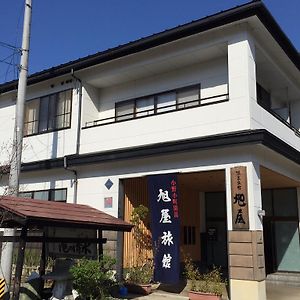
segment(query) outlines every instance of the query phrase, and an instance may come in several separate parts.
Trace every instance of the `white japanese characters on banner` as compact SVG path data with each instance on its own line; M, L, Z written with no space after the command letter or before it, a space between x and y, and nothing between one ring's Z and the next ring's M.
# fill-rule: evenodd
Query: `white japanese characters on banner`
M148 176L148 187L151 211L151 223L155 265L154 268L154 277L155 281L166 283L174 283L178 282L180 269L179 266L180 261L179 252L179 230L178 195L178 191L177 174L166 174L162 175Z

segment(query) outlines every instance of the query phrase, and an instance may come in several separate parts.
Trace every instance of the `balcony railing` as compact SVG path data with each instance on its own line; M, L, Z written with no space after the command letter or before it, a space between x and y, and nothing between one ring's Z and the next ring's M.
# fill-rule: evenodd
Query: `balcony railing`
M100 119L92 121L86 122L83 129L99 126L122 122L126 121L139 119L152 116L164 114L172 112L177 111L210 105L225 102L229 100L229 93L224 93L226 94L221 94L209 97L199 99L165 106L155 107L153 109L131 112L133 113L124 114L107 118Z
M262 107L271 114L280 121L288 127L293 130L296 136L299 137L300 137L300 131L287 121L281 116L273 110L271 109L269 109Z

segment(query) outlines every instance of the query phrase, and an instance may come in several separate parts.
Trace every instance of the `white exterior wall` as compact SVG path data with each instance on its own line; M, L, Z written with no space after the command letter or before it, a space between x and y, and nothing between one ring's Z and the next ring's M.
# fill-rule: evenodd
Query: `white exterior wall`
M155 115L140 119L135 119L122 122L90 128L82 130L80 153L84 153L138 146L168 141L184 139L239 130L248 129L247 124L249 123L246 119L250 117L245 114L242 116L238 114L233 115L233 112L237 111L233 102L229 102L221 103L158 115ZM100 108L99 119L107 118L115 116L115 102L121 101L174 89L195 84L201 84L201 98L228 93L228 71L226 57L219 59L202 64L191 66L175 71L104 89L101 89L100 98Z
M252 102L251 105L252 114L251 115L251 129L265 129L285 142L300 151L300 137L295 134L293 130L272 115L267 111L257 104ZM297 115L296 119L300 118Z
M93 121L99 119L99 107L100 95L99 97L100 92L99 89L92 86L86 83L83 84L82 99L82 104L83 102L82 109L82 121L81 123L83 127L86 123L86 122Z
M255 47L253 37L245 30L234 36L229 40L228 49L229 86L229 98L233 105L234 110L230 112L232 116L244 117L247 129L250 129L250 101L256 101L256 83L255 60ZM240 128L236 129L240 131Z
M73 89L72 100L71 129L67 129L44 133L26 137L23 138L24 150L22 156L22 162L29 162L62 157L66 155L74 154L76 150L76 140L79 97L78 90L74 88L75 86L75 82L68 84L61 84L63 80L51 82L54 86L52 89L49 82L29 88L26 99L32 99L69 89Z
M12 144L13 134L15 122L15 113L16 93L14 92L3 95L0 95L0 121L1 119L0 128L0 165L5 164L9 161L9 158Z

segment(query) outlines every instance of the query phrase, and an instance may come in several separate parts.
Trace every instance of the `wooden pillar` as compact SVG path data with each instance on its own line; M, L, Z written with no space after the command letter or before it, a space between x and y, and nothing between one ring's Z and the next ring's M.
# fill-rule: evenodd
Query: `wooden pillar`
M43 234L42 249L40 261L39 274L41 277L41 279L44 274L45 276L46 262L46 248L45 235L45 231ZM44 281L42 278L41 283L41 290L43 290L44 286Z
M98 238L100 241L98 244L98 254L99 258L98 256L99 262L100 260L103 255L103 243L102 239L103 239L102 229L99 229L98 232Z
M21 284L21 280L23 267L25 250L26 245L27 231L27 226L24 226L22 229L20 237L18 253L17 261L16 266L15 276L13 294L13 300L18 300L19 298Z

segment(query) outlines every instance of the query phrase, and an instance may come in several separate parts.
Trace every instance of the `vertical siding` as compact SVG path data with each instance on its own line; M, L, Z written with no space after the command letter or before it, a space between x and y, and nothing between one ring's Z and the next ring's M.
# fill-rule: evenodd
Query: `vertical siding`
M141 204L149 208L149 206L146 177L141 178L137 178L129 179L124 180L125 203L124 204L124 221L130 222L132 212L134 208ZM123 264L124 268L131 267L148 258L153 257L152 249L144 250L142 254L142 257L138 257L137 244L132 231L129 233L124 233L124 247ZM142 229L144 230L145 234L151 235L150 226L150 216L149 218L150 210L148 216L148 217L142 225Z

